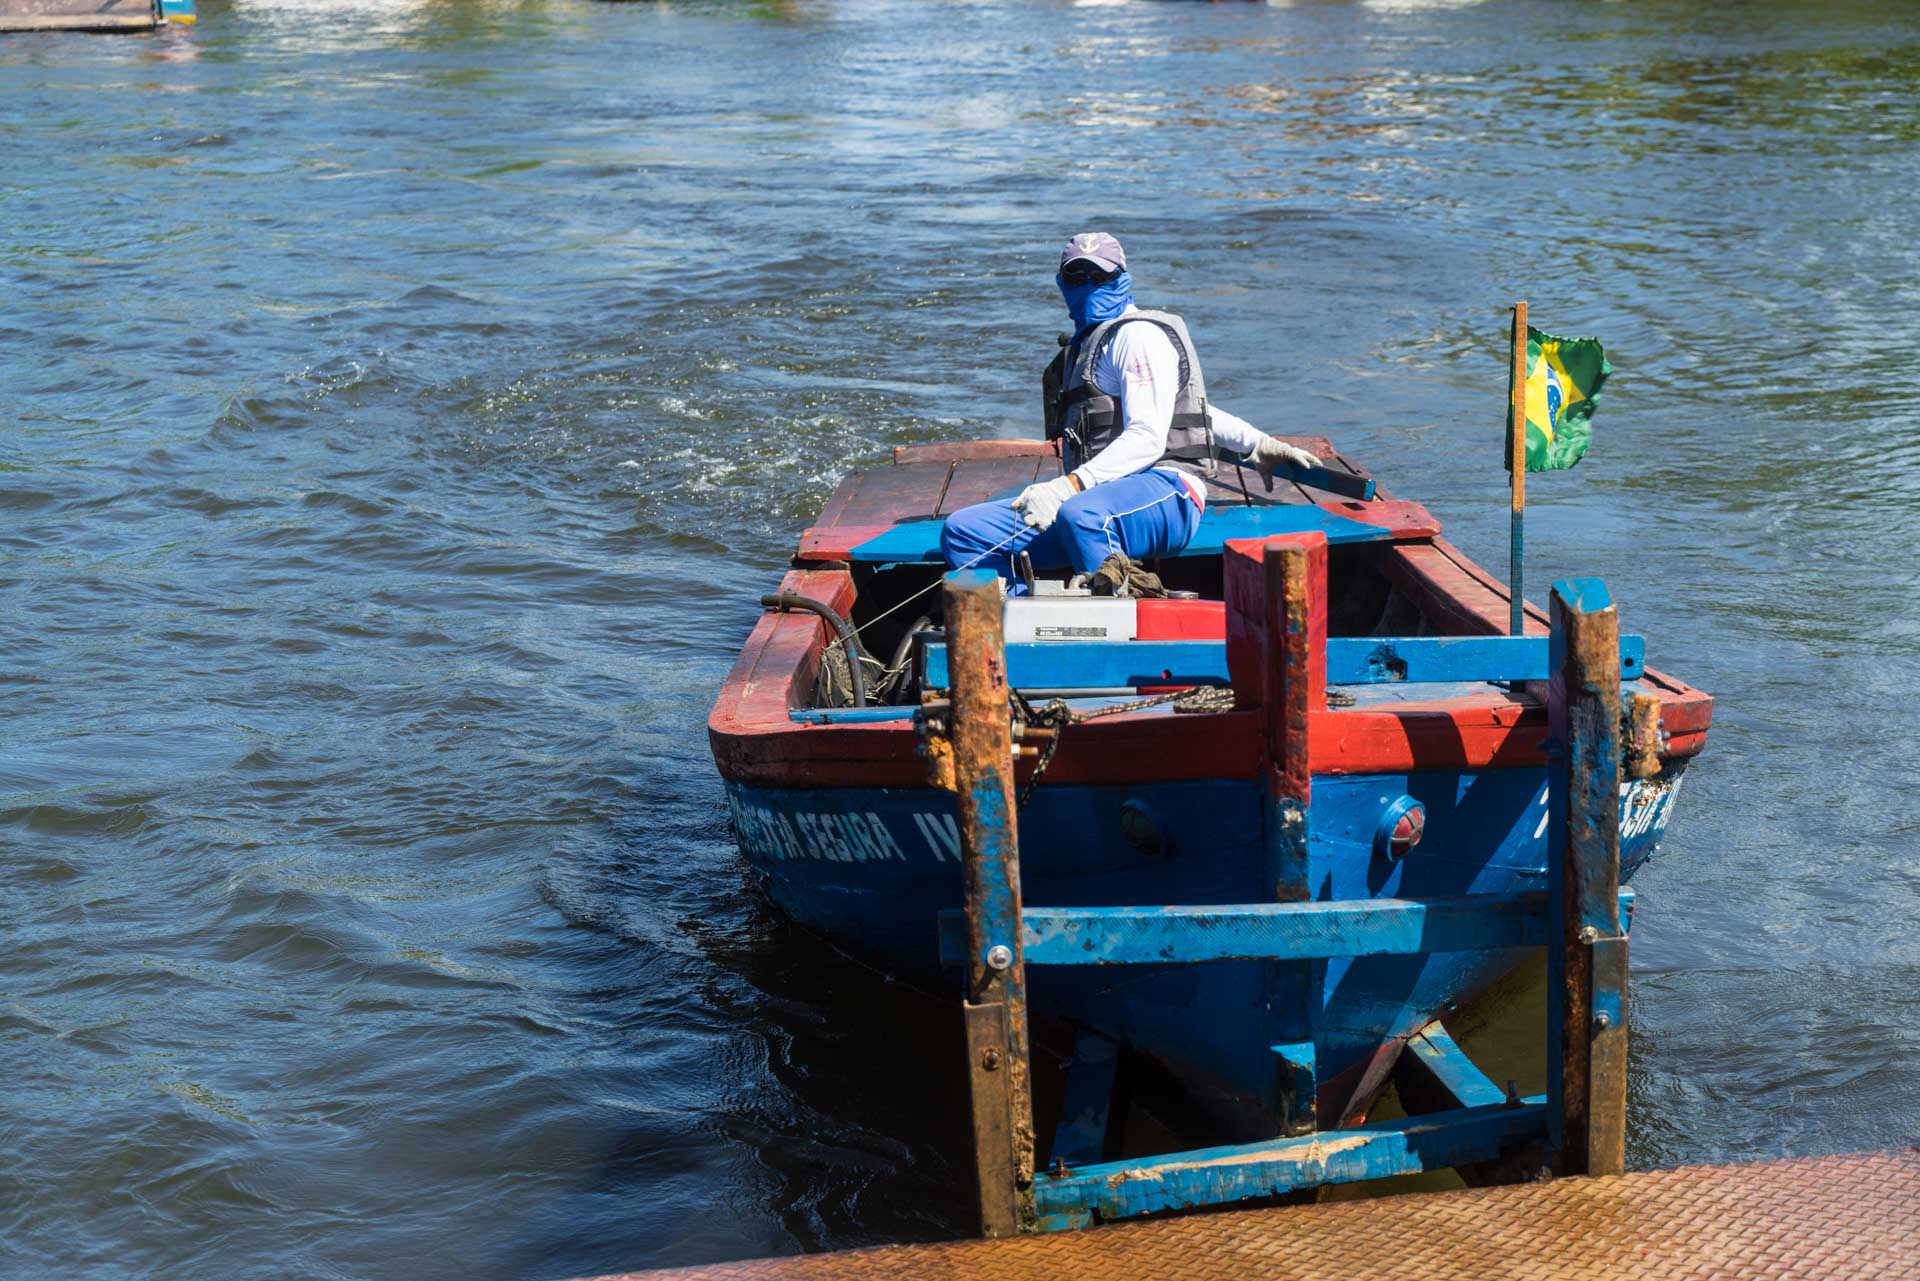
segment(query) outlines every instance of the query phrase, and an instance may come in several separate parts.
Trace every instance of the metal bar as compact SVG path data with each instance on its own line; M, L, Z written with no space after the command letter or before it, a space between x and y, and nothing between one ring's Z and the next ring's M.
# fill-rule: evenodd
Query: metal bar
M1628 1040L1628 940L1624 937L1600 939L1593 945L1591 967L1593 985L1589 1076L1590 1080L1587 1173L1594 1175L1623 1174L1625 1167L1626 1095Z
M1524 635L1524 524L1526 457L1526 424L1525 413L1528 342L1528 304L1522 299L1513 308L1509 410L1510 428L1508 459L1510 474L1510 633L1515 636Z
M1013 1235L1032 1222L1033 1141L1026 997L1021 941L1019 865L1013 796L1011 727L1002 634L1001 591L995 574L972 569L945 575L944 614L952 648L953 684L948 727L962 847L967 934L967 1022L982 1233L990 1237ZM998 1015L979 1007L999 1007Z
M1503 1148L1538 1136L1545 1129L1546 1109L1541 1103L1473 1108L1377 1123L1260 1144L1203 1149L1143 1162L1118 1162L1087 1166L1063 1176L1041 1175L1036 1181L1036 1205L1042 1216L1086 1208L1109 1220L1166 1210L1278 1195L1303 1188L1447 1168L1463 1163L1497 1158Z
M1006 645L1009 682L1016 688L1102 692L1148 686L1229 683L1230 675L1223 640L1016 641ZM1551 677L1547 637L1474 637L1333 637L1325 642L1325 682L1332 685L1498 681L1508 682L1545 681ZM1619 639L1621 679L1636 680L1644 673L1645 640L1630 634ZM924 687L938 689L947 686L949 661L944 644L927 645ZM853 720L850 708L831 712L836 719ZM816 715L822 709L798 709L794 715Z
M1555 582L1551 602L1553 673L1549 688L1549 893L1556 939L1548 945L1550 1136L1565 1174L1617 1171L1623 1154L1614 1136L1624 1134L1625 1082L1625 948L1618 893L1619 860L1620 710L1617 613L1604 585L1594 578ZM1596 993L1596 943L1609 945ZM1595 1054L1597 1036L1606 1038Z
M1550 936L1547 894L1445 896L1423 900L1389 899L1206 906L1022 907L1023 964L1052 966L1191 963L1241 959L1302 960L1341 956L1400 955L1543 946ZM941 912L939 923L942 962L959 965L969 955L963 911ZM1629 911L1634 891L1619 890L1623 917Z

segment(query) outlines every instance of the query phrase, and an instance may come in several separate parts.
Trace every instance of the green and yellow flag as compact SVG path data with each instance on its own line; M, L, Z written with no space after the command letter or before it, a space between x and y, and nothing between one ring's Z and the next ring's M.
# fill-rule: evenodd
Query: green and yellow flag
M1593 339L1565 339L1528 328L1525 407L1525 464L1527 472L1571 468L1585 454L1591 438L1591 418L1611 368L1600 343ZM1507 427L1511 434L1511 407Z

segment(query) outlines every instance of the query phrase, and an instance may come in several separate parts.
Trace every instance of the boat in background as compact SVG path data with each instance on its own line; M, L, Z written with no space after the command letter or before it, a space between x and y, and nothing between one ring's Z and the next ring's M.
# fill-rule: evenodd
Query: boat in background
M1211 905L1272 901L1263 723L1229 692L1252 678L1229 642L1228 543L1287 535L1325 536L1324 679L1301 732L1310 773L1306 889L1314 901L1523 893L1547 885L1546 615L1529 605L1525 644L1509 639L1507 589L1443 538L1439 524L1421 504L1396 499L1322 437L1287 437L1328 462L1269 494L1216 478L1200 528L1184 553L1155 563L1169 599L1097 598L1057 576L1006 608L1008 681L1023 695L1016 727L1021 893L1029 906ZM962 904L961 853L954 797L930 773L917 716L943 697L939 532L944 515L1058 471L1056 447L1033 440L897 448L891 464L848 475L809 529L720 692L708 725L740 850L769 896L792 920L905 980L951 992L958 973L942 970L938 917ZM1365 1116L1409 1036L1526 960L1526 949L1339 958L1311 966L1312 1039L1304 1078L1281 1065L1267 1018L1273 967L1260 961L1047 969L1029 978L1030 1007L1039 1039L1103 1038L1165 1067L1225 1129L1265 1134L1305 1109L1294 1086L1311 1081L1313 1118L1323 1130ZM1688 763L1706 745L1712 697L1646 665L1642 641L1622 638L1622 696L1641 695L1630 743L1638 765L1621 785L1620 876L1625 881L1657 851Z
M152 30L166 23L192 24L196 22L195 0L0 0L0 33L61 30L96 32L132 32Z

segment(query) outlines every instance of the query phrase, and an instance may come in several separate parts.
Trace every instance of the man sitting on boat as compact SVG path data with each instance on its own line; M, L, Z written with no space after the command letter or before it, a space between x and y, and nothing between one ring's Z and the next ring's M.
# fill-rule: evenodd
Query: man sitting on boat
M1091 575L1116 554L1136 561L1180 552L1197 529L1206 499L1204 477L1212 475L1216 458L1244 459L1268 478L1280 463L1316 467L1317 457L1271 437L1207 401L1201 367L1181 317L1135 306L1122 244L1108 233L1090 232L1074 236L1063 249L1056 281L1076 329L1044 378L1048 439L1061 439L1064 475L1030 485L1009 503L999 498L956 511L946 521L941 544L948 568L984 567L1014 581L1014 559L1024 550L1037 570L1066 568Z

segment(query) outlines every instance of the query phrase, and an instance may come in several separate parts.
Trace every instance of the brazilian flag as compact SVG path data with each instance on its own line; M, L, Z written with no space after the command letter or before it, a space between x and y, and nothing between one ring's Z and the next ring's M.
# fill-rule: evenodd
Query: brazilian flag
M1525 403L1526 424L1525 445L1527 472L1570 468L1584 456L1591 438L1591 422L1602 388L1612 369L1598 340L1561 338L1529 327ZM1511 434L1511 411L1509 407L1508 430Z

